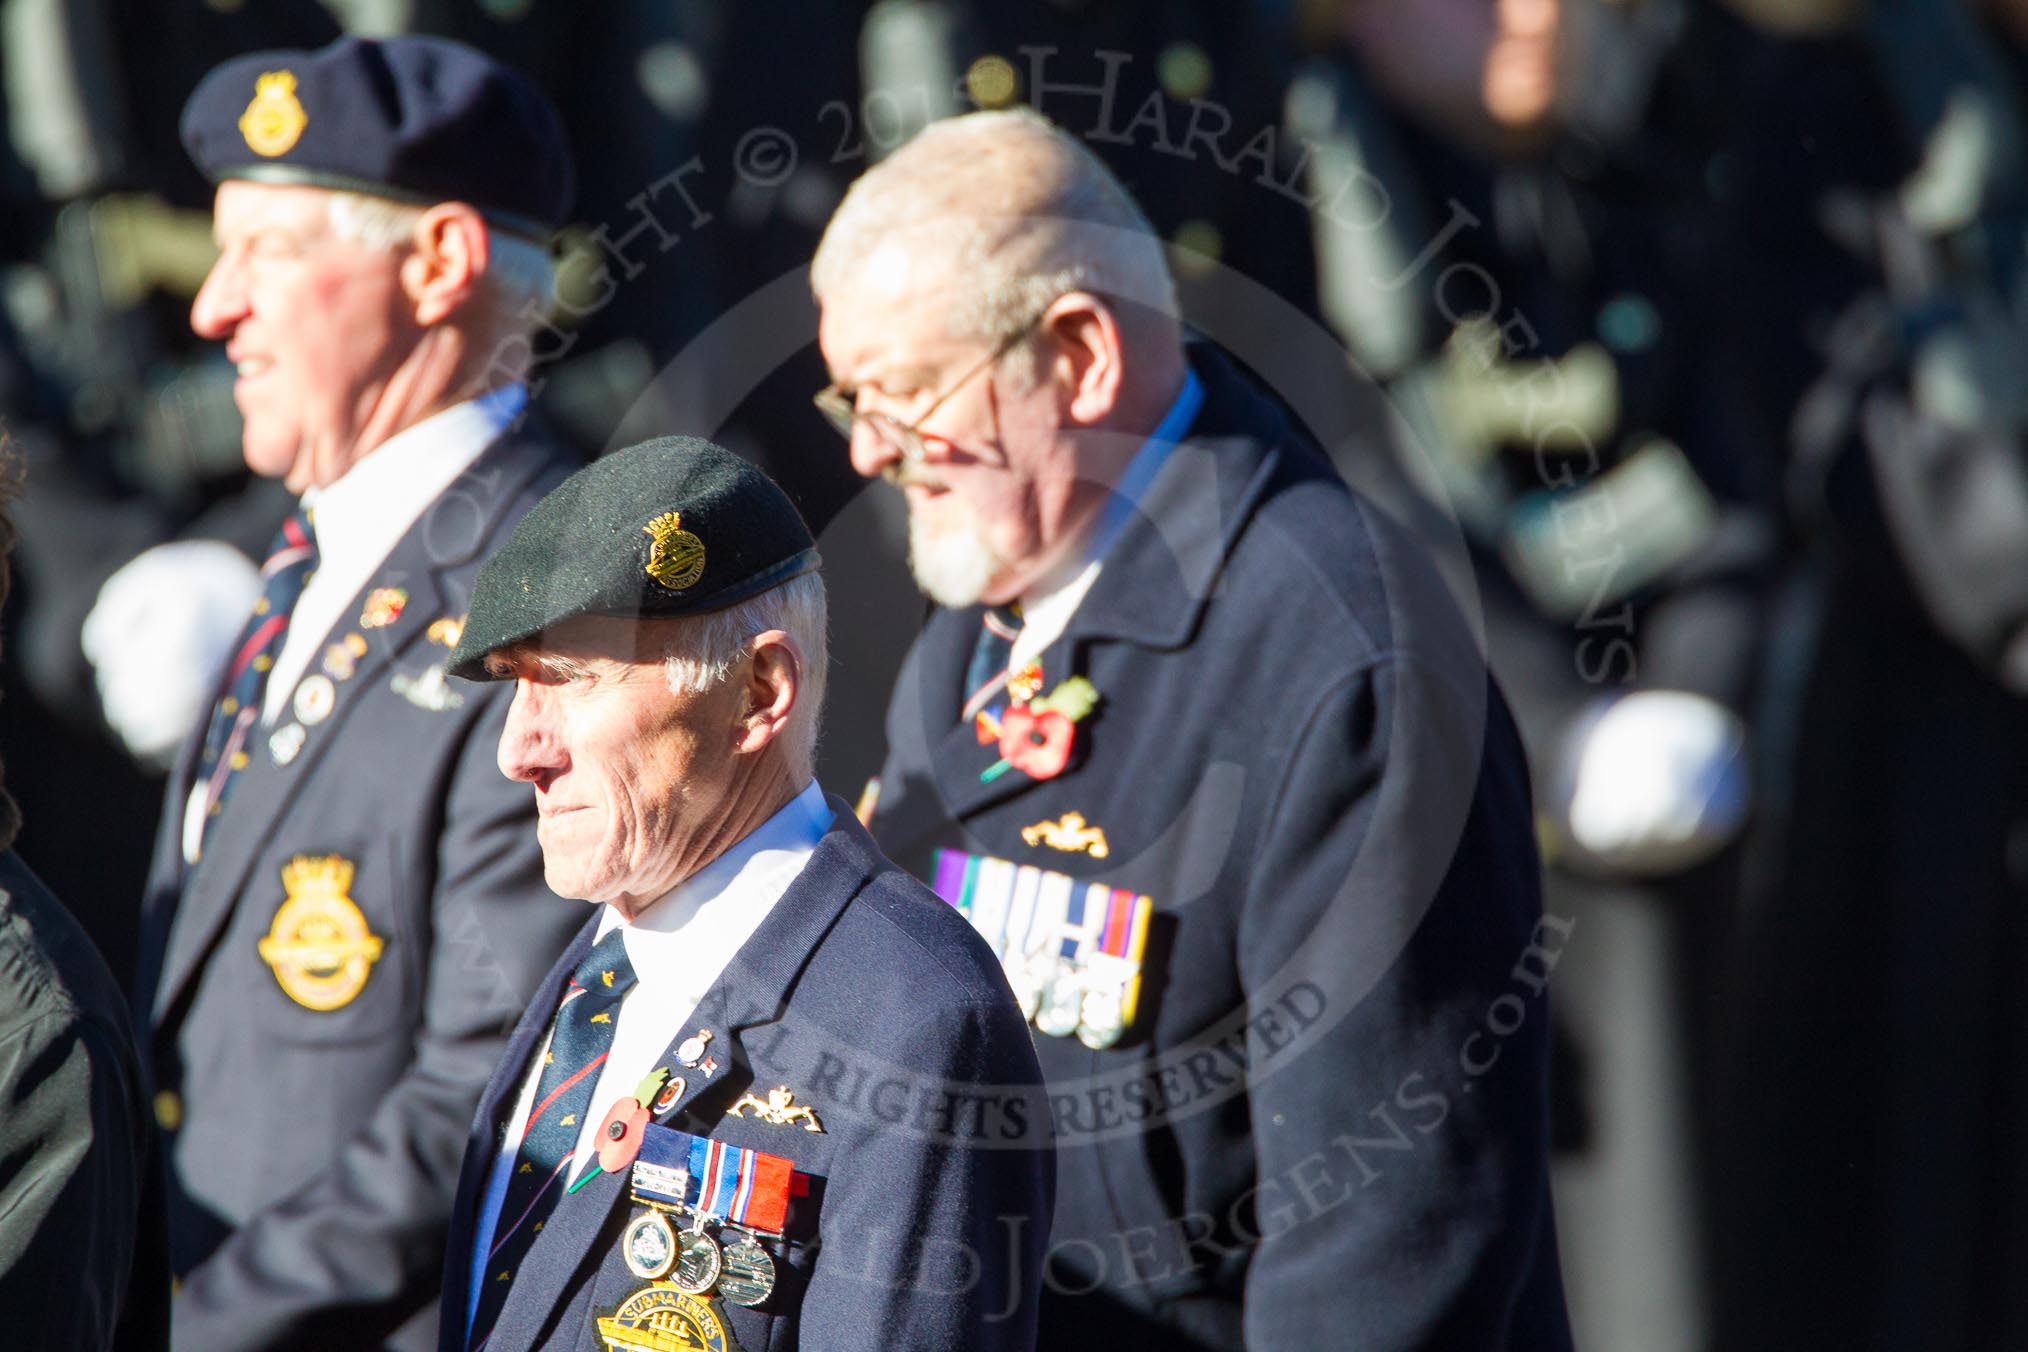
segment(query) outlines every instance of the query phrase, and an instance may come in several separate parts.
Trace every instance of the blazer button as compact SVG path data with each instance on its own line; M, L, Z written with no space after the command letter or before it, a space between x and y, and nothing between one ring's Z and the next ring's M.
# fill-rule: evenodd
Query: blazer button
M160 1128L166 1131L174 1131L179 1128L182 1118L182 1106L179 1096L172 1091L164 1090L156 1093L153 1100L154 1116Z

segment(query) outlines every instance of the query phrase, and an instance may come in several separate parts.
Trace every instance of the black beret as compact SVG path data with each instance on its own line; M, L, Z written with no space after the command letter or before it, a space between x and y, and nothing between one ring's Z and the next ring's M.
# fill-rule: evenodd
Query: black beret
M666 436L614 452L572 475L535 505L478 573L461 637L446 666L452 674L472 680L494 679L483 664L487 655L574 616L597 615L644 619L685 616L723 610L821 566L815 543L795 506L767 475L735 454L702 439Z
M522 76L472 48L444 39L404 35L379 41L348 36L316 51L280 50L235 57L214 68L199 84L183 110L180 136L193 161L212 182L239 179L350 190L426 205L453 200L468 203L498 227L541 241L567 219L575 189L573 165L560 118L544 94Z

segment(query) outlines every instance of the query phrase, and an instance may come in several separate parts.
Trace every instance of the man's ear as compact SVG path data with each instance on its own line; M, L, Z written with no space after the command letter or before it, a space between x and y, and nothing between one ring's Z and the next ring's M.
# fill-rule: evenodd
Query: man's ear
M781 734L801 694L801 656L789 634L779 630L768 630L751 641L742 705L735 734L735 750L745 753L758 752Z
M1038 327L1049 345L1051 371L1064 395L1064 409L1071 421L1088 426L1102 422L1117 405L1123 372L1122 346L1117 319L1101 298L1086 292L1071 292L1060 297L1046 310Z
M451 202L434 205L420 215L413 234L414 253L402 264L403 284L415 307L417 322L427 326L443 321L469 302L490 263L490 237L483 219L475 209L464 203Z

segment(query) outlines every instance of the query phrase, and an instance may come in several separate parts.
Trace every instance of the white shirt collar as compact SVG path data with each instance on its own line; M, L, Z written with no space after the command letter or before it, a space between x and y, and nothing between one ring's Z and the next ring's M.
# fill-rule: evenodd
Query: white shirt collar
M833 822L833 812L815 779L764 823L628 922L611 906L602 914L595 940L624 925L627 931L624 942L638 979L645 987L675 982L694 984L706 963L699 963L693 931L702 928L711 933L715 947L730 944L708 974L712 980L794 881Z
M527 387L512 383L447 408L386 439L355 463L334 484L305 492L302 501L311 511L319 552L318 570L337 576L377 567L427 507L507 429L527 404Z
M1079 547L1032 585L1021 599L1022 628L1010 656L1010 668L1020 668L1047 648L1066 628L1072 615L1100 574L1103 559L1147 493L1173 447L1185 436L1203 403L1203 389L1194 372L1186 367L1185 382L1165 415L1131 459L1096 516Z

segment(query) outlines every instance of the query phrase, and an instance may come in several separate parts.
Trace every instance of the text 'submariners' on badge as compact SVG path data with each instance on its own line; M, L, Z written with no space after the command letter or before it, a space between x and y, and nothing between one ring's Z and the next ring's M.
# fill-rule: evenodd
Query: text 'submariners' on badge
M598 1334L607 1348L619 1352L738 1352L738 1345L710 1302L688 1295L669 1284L658 1282L630 1295L612 1315L597 1319Z
M384 940L373 934L363 913L349 895L356 865L341 856L298 856L280 870L287 896L257 947L261 958L270 965L284 993L300 1006L323 1013L341 1008L357 997L384 950Z
M645 1122L641 1128L630 1169L631 1199L642 1207L622 1233L622 1255L630 1271L651 1284L627 1297L612 1314L596 1320L600 1338L613 1352L668 1352L706 1348L736 1352L737 1345L721 1314L720 1302L759 1307L773 1294L778 1270L766 1243L780 1241L787 1223L791 1196L807 1195L810 1181L787 1159ZM635 1100L655 1086L644 1080Z

